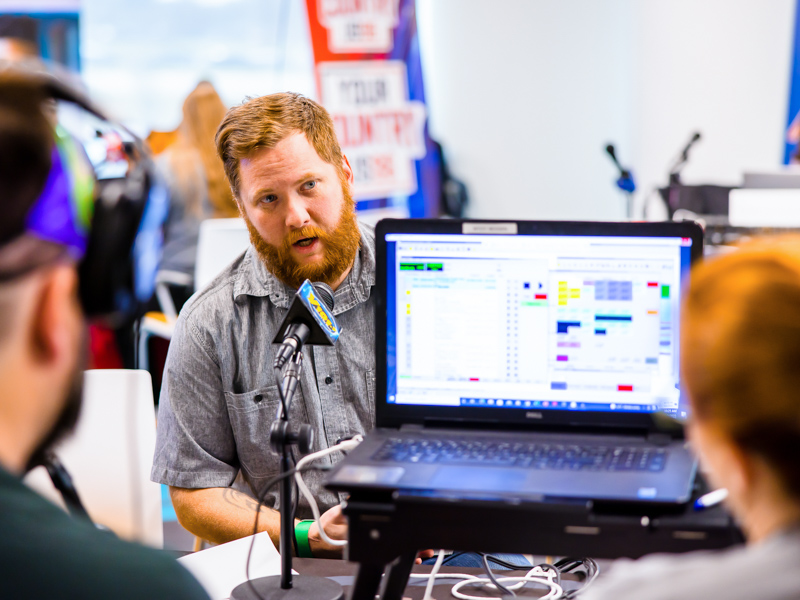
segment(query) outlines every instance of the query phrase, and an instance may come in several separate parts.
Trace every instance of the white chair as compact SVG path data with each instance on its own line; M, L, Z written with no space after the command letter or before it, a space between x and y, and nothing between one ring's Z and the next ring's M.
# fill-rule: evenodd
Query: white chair
M198 237L194 282L195 291L203 288L230 263L247 248L250 242L249 233L243 219L238 218L228 219L208 219L201 222ZM181 285L188 283L188 277L181 273L161 271L157 282L156 293L162 312L148 312L139 322L137 366L142 369L150 370L148 347L148 342L151 336L171 339L177 315L168 287L169 283Z
M163 529L160 485L149 480L155 446L155 414L150 373L140 370L88 370L84 374L83 408L74 434L53 450L72 477L76 489L87 511L94 522L106 527L122 538L155 547L163 547ZM63 501L51 482L45 468L39 467L26 475L25 482L43 496L64 507Z
M136 366L145 370L150 370L148 344L150 337L155 336L167 339L171 339L177 317L177 312L169 288L170 284L188 286L191 282L191 277L183 273L171 271L159 271L156 277L156 283L155 294L162 312L149 311L139 320L138 329L138 350Z
M199 231L197 251L197 257L195 265L195 290L201 290L209 283L240 254L247 248L250 243L249 233L243 218L231 218L229 219L211 219L201 222Z

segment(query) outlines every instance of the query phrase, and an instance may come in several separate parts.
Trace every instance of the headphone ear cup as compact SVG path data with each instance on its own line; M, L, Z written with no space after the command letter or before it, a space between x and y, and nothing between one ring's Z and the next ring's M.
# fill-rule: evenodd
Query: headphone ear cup
M99 192L92 221L87 250L79 268L79 282L80 298L87 316L94 317L101 316L112 325L119 325L136 314L139 302L135 296L135 281L133 249L144 211L149 187L147 183L148 174L140 167L124 179L102 180L98 182Z

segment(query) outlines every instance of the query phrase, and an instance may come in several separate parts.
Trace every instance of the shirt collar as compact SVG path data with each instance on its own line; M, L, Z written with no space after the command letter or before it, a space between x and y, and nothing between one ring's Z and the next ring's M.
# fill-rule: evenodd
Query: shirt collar
M337 315L368 299L375 282L375 268L376 264L374 234L374 229L368 225L358 223L361 235L360 247L350 272L334 294L334 315ZM233 293L235 302L239 302L243 296L268 297L275 306L281 308L288 308L296 290L279 280L269 272L253 246L249 245L236 274Z

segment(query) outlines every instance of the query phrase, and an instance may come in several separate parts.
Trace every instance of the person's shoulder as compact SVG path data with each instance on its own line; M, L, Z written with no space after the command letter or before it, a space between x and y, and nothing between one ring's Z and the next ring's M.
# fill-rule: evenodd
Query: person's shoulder
M713 551L699 551L678 555L654 554L635 561L625 559L614 562L606 575L600 577L594 585L581 596L584 600L622 600L646 598L650 600L664 600L687 597L717 597L735 600L756 597L766 599L791 598L781 593L786 583L779 577L758 577L754 573L771 570L770 561L776 560L775 555L770 558L758 547L736 546L725 550ZM800 574L791 573L792 586L795 590L800 583Z
M374 285L374 275L376 264L376 253L375 230L374 225L363 223L359 221L358 224L361 235L360 255L363 267L363 272L367 274L367 285L371 286Z
M365 223L361 221L358 221L358 226L363 240L372 247L376 246L375 245L375 227L373 224Z
M234 307L234 288L239 278L247 275L244 271L248 269L246 262L247 249L245 250L204 287L192 295L181 310L180 316L185 320L192 321L198 323L207 322L208 318L221 312L228 314Z
M176 560L166 553L120 540L110 533L101 531L87 522L74 519L23 486L3 481L1 491L4 508L0 520L5 539L0 547L0 579L5 597L91 597L127 598L166 597L181 599L208 598L201 586Z

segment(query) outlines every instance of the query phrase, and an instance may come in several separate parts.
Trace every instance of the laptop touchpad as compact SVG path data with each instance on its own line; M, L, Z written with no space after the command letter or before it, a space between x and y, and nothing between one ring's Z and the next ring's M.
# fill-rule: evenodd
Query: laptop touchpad
M515 491L523 489L526 479L526 473L521 470L517 470L477 467L445 467L439 469L432 479L429 485L435 488L466 490L499 491Z

